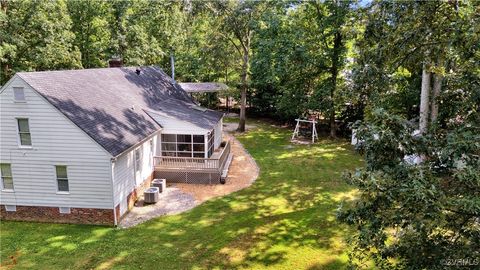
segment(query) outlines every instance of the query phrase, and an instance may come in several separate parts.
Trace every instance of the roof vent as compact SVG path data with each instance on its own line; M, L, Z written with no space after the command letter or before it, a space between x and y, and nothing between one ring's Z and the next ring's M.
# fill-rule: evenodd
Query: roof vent
M135 71L137 75L140 75L141 71L138 67Z
M117 57L114 57L108 61L109 66L110 68L121 67L123 66L123 60L121 58Z

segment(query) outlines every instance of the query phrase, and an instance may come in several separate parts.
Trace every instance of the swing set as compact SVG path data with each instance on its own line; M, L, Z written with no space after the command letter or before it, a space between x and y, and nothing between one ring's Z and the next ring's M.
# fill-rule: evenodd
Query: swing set
M316 139L318 142L318 136L316 128L316 123L317 123L314 118L310 120L300 119L295 119L297 123L291 139L291 141L295 141L295 138L303 137L307 138L311 136L312 143L314 143ZM311 130L310 128L311 125Z

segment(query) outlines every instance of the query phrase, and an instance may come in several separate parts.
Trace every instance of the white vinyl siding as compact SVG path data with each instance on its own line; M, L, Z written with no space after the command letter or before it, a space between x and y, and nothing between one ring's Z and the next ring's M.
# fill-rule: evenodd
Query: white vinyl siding
M210 130L199 127L191 123L184 121L179 120L168 116L159 114L160 113L156 113L148 112L154 119L154 120L162 126L162 134L192 134L203 135L207 134Z
M145 180L150 177L153 171L153 163L150 159L150 155L154 156L157 155L160 139L160 134L154 135L152 138L147 140L140 145L129 151L124 153L116 158L114 165L114 194L115 206L120 204L121 208L120 215L123 215L126 211L126 200L128 195ZM135 164L135 152L137 152L139 157L144 157Z
M0 165L0 171L1 185L2 190L12 190L14 189L13 178L10 164L3 163L1 164Z
M223 117L217 124L214 130L215 130L215 141L214 146L216 150L220 145L223 139L222 137L223 131Z
M13 205L109 209L113 209L111 177L111 156L87 135L44 99L19 77L15 77L7 84L0 94L0 163L10 163L14 178L15 188L14 192L0 192L0 204ZM19 148L17 118L29 118L29 129L32 135L32 148ZM58 194L56 175L54 166L59 164L68 166L68 174L69 194ZM13 87L23 87L27 103L13 103Z

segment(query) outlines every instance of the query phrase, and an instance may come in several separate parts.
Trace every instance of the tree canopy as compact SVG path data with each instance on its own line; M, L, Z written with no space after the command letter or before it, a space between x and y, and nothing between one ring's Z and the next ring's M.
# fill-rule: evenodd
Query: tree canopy
M110 58L121 57L127 66L158 65L170 73L170 57L174 56L176 63L175 80L186 82L217 81L225 83L237 91L233 95L240 105L240 131L244 131L247 112L288 122L298 117L315 117L333 138L342 133L354 121L361 142L357 148L365 156L366 166L346 175L346 180L359 188L359 197L353 204L345 203L338 213L339 219L358 228L352 239L352 266L372 259L381 269L443 269L441 260L479 256L480 184L480 116L480 3L476 1L301 1L297 0L277 1L164 1L142 0L107 1L95 0L54 0L50 1L0 0L0 85L5 84L16 72L27 71L105 67ZM410 162L408 157L418 157L419 162Z
M339 219L358 228L357 232L352 238L352 263L358 266L373 258L376 265L383 269L444 269L450 267L472 266L479 257L480 229L479 225L480 211L480 56L479 3L463 2L374 2L365 14L366 26L363 38L358 41L359 59L354 70L354 82L365 96L364 100L370 109L363 121L356 124L358 138L362 142L357 146L366 159L366 166L346 176L347 181L359 188L360 196L352 206L345 205L339 213ZM464 260L465 265L448 265L449 261ZM424 102L425 116L419 106ZM422 131L422 117L426 129Z

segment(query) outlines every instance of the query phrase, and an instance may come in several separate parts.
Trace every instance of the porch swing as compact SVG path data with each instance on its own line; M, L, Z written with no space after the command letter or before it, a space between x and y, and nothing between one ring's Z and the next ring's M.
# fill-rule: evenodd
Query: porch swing
M318 136L316 128L316 123L317 123L314 117L310 117L309 119L302 119L298 118L294 120L296 120L296 126L291 139L292 142L306 142L303 140L295 139L297 138L310 138L311 136L311 143L315 143L315 140L319 141L318 140Z

